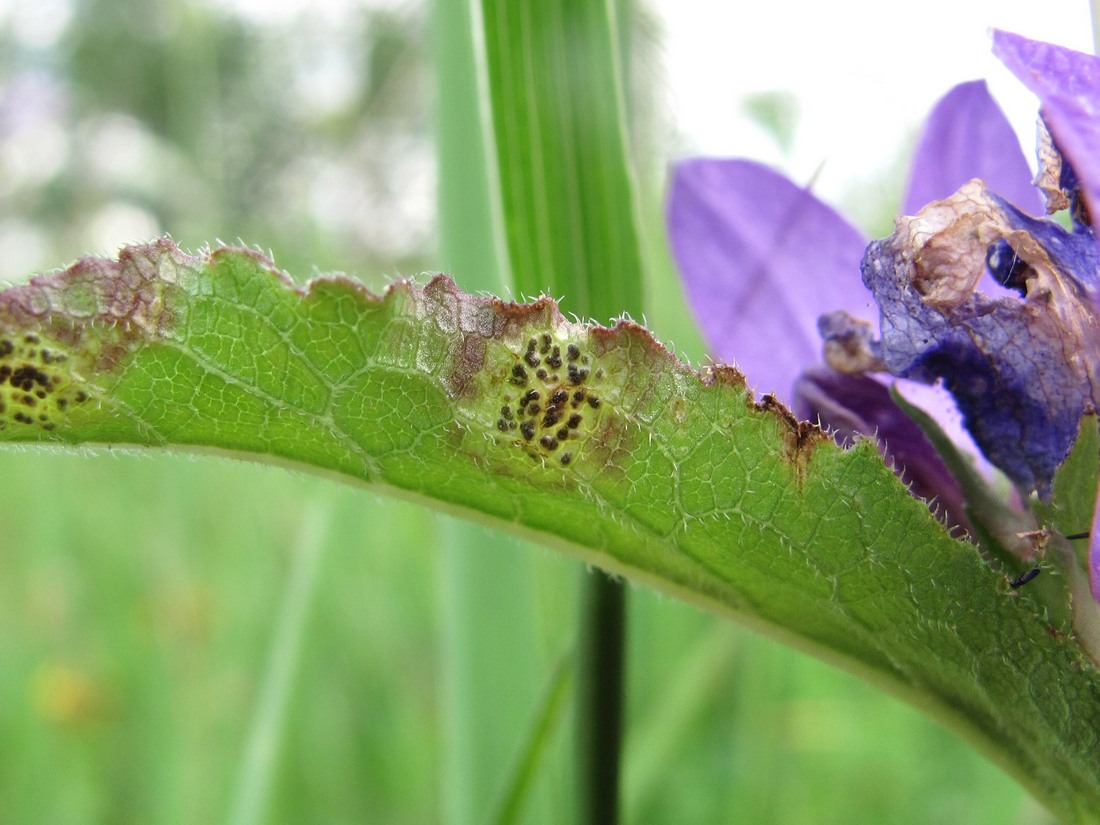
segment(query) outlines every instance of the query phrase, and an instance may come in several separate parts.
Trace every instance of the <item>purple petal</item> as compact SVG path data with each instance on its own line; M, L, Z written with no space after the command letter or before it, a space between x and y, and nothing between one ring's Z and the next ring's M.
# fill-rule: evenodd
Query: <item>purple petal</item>
M1100 213L1100 90L1100 58L1055 45L1027 39L1015 34L997 30L993 34L993 52L1040 99L1041 111L1060 150L1072 165L1080 181L1092 214Z
M802 419L819 422L833 432L839 443L846 445L852 442L857 434L875 438L880 451L917 495L931 503L933 511L948 523L972 531L966 516L964 496L958 483L923 432L893 401L886 387L872 378L839 373L827 367L817 366L802 372L795 385L794 413Z
M806 365L819 361L821 344L815 326L818 315L835 307L865 312L872 299L859 278L859 264L867 240L833 209L777 173L757 163L740 160L693 159L678 163L674 169L667 214L672 251L684 281L690 304L714 357L737 364L760 392L776 392L781 399L789 399L795 379Z
M926 123L913 158L908 185L902 208L903 215L914 215L929 202L949 197L970 179L979 178L1003 198L1027 212L1042 214L1042 201L1032 182L1032 173L1013 128L988 91L984 80L961 83L945 95L935 106Z

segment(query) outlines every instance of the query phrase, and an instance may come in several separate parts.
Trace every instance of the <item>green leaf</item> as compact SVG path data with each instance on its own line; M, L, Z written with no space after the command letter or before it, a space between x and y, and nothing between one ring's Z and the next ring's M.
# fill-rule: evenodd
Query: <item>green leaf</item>
M1030 549L1019 533L1035 529L1037 525L1028 514L1011 509L974 467L972 460L961 452L934 417L907 400L895 385L890 388L891 398L906 415L919 427L960 485L966 501L966 513L984 550L1015 574L1023 571L1021 557Z
M378 298L344 277L318 279L300 290L255 252L225 249L194 258L165 242L123 250L118 263L93 258L0 294L0 438L12 442L136 445L219 452L306 467L485 519L748 624L863 675L922 707L981 747L1068 823L1100 820L1100 777L1095 756L1100 725L1100 675L1069 633L1052 632L1042 611L985 563L973 545L954 540L886 467L869 441L846 451L775 403L755 404L738 372L721 366L695 372L676 360L643 329L627 321L609 329L567 321L548 298L523 306L465 294L442 276L422 288L400 281Z
M1091 653L1092 660L1100 659L1100 609L1092 595L1089 581L1088 542L1084 537L1071 541L1064 536L1087 534L1096 501L1098 472L1100 468L1098 423L1096 415L1087 415L1081 420L1078 436L1072 451L1055 475L1050 501L1033 498L1032 507L1042 522L1043 530L1038 533L1039 554L1044 562L1049 562L1060 579L1061 604L1070 607L1072 627L1080 645ZM1053 607L1049 613L1057 615Z
M1063 536L1073 534L1066 524L1089 524L1096 494L1098 465L1096 417L1085 417L1075 447L1056 475L1050 502L1033 497L1030 512L1013 510L997 495L931 416L905 399L895 387L890 391L894 401L922 430L961 485L967 501L967 512L980 546L993 565L1010 576L1010 584L1015 590L1029 584L1020 597L1033 601L1046 617L1051 634L1072 632L1090 660L1100 662L1100 614L1089 590L1086 554L1084 543L1078 555ZM1045 564L1054 574L1035 580Z
M1100 435L1097 417L1091 414L1082 420L1078 436L1073 449L1054 477L1050 502L1035 500L1033 507L1046 527L1059 531L1063 536L1076 535L1089 530L1095 507L1100 466ZM1078 559L1082 568L1087 570L1087 541L1078 541Z

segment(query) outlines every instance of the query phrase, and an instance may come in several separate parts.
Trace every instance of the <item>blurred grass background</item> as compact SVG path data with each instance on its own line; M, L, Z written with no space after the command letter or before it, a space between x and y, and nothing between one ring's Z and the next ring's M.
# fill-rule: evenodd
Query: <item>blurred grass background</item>
M228 821L238 799L242 762L304 516L320 500L328 503L319 568L261 822L447 822L446 760L462 760L441 694L456 664L445 600L454 587L444 546L460 531L466 552L523 554L523 589L498 600L530 629L531 648L519 661L496 648L491 633L471 641L486 686L502 686L494 747L517 751L543 691L573 638L573 562L363 491L280 470L210 458L3 451L0 461L0 823L199 823ZM120 244L167 232L192 250L219 238L259 244L297 278L325 269L348 271L377 289L395 276L450 268L437 251L429 5L387 2L251 9L199 0L0 0L0 277L13 281L92 251L113 255ZM635 588L631 594L624 803L629 823L1027 823L1048 821L1005 776L916 712L835 670L679 604ZM643 95L634 96L645 218L654 259L650 326L694 360L703 358L663 250L659 204L669 131ZM557 730L553 758L520 822L554 822L566 731ZM640 14L632 86L644 90L655 80L659 23ZM503 763L480 783L495 788L509 769Z

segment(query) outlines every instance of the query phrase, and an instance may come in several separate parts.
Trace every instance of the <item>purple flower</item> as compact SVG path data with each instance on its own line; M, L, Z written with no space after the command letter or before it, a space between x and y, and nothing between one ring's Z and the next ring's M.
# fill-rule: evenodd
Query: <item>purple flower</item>
M994 35L994 52L1017 77L1039 97L1042 116L1050 131L1054 143L1068 162L1072 175L1059 175L1058 183L1071 190L1078 184L1080 200L1074 216L1082 224L1089 224L1089 216L1100 213L1100 61L1094 56L1023 38L1014 34L998 31ZM1100 603L1100 500L1098 500L1092 526L1088 562L1090 583L1094 599ZM1097 405L1097 393L1093 387L1093 406ZM1096 358L1096 352L1086 354Z
M863 240L837 213L769 170L745 161L692 160L677 166L668 208L671 243L703 332L718 357L735 358L750 380L785 394L793 384L796 412L816 414L842 436L876 433L885 452L909 473L919 494L939 496L955 522L964 510L957 488L913 425L893 407L883 387L863 373L877 372L948 387L980 449L1022 489L1044 493L1072 445L1082 415L1100 407L1100 256L1089 216L1100 206L1100 59L999 31L994 34L994 50L1039 97L1048 135L1040 144L1041 180L1049 211L1070 207L1073 230L1029 215L1040 210L1016 138L981 83L964 84L947 95L935 109L916 152L904 212L892 236L863 249ZM1100 601L1100 516L1093 528L1090 568L1094 596ZM818 314L830 370L819 366L809 324ZM870 324L857 318L879 315L879 338Z
M1084 149L1100 135L1088 114L1100 100L1100 59L1000 32L996 33L996 47L1016 73L1043 94L1041 113L1050 130L1040 142L1040 179L1051 211L1069 206L1074 228L1069 232L1053 221L1030 217L979 180L972 180L949 198L933 201L911 218L898 218L893 236L870 245L862 262L863 281L879 303L881 341L866 336L864 324L839 313L830 317L825 333L832 343L830 364L841 370L881 369L897 376L928 382L942 380L957 402L968 427L982 451L1022 489L1047 494L1056 471L1074 443L1082 415L1100 406L1100 315L1096 302L1100 270L1100 257L1090 219L1088 185L1098 158ZM997 297L976 288L987 271L1012 291ZM1076 146L1087 171L1079 176L1072 158L1061 155L1062 144Z
M859 265L868 240L832 208L772 170L749 160L690 159L676 165L667 208L671 245L687 289L688 298L714 358L737 363L751 384L788 402L802 418L819 419L846 441L858 433L876 436L885 453L921 497L938 499L953 523L964 523L962 496L956 483L917 427L892 402L884 385L870 377L840 374L820 365L822 345L816 322L823 313L840 309L855 317L875 311L872 297L859 278ZM1038 206L1038 195L1029 182L1030 172L1012 130L981 80L957 86L936 105L917 147L907 198L947 196L972 176L985 177L1029 206Z

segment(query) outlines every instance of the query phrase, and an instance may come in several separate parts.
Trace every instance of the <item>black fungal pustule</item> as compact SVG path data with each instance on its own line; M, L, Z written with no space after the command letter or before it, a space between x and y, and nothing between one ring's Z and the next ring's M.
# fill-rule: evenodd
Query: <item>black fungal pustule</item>
M45 387L50 385L50 377L32 365L25 364L14 369L9 380L12 386L28 391L32 390L35 384Z
M504 374L498 380L501 394L498 400L499 417L495 419L496 443L513 445L544 466L552 458L561 466L576 466L584 453L584 444L601 417L599 393L589 382L595 366L583 343L557 340L552 333L544 332L527 338L520 347L512 351Z
M523 359L532 369L539 367L542 361L536 353L537 342L533 338L528 341L526 350Z
M0 336L0 430L16 427L39 427L46 431L54 431L61 420L73 407L89 401L88 393L76 387L68 368L69 356L62 347L43 341L40 335L26 332L22 337Z

